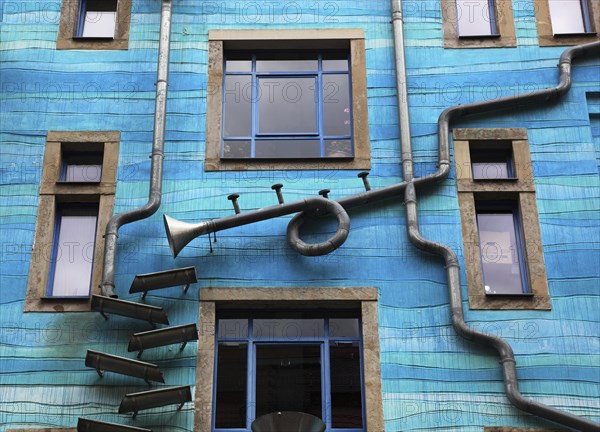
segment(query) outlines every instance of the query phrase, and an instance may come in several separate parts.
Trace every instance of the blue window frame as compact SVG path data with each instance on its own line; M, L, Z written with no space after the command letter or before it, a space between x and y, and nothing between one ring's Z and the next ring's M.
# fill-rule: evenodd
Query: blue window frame
M98 204L66 203L57 206L54 228L51 261L46 298L86 298L90 295L95 248L95 243L98 214Z
M215 364L212 423L213 432L251 432L251 422L265 414L282 411L297 411L311 414L323 420L327 427L326 431L364 432L364 399L362 365L362 341L360 320L357 311L337 310L326 312L296 310L264 311L229 311L218 313L215 350Z
M223 93L221 159L286 159L329 158L348 159L354 156L350 59L348 50L273 50L235 51L225 51Z
M74 36L77 38L104 38L113 39L115 34L117 15L117 8L118 0L80 0L78 18Z
M589 33L594 34L595 32L591 16L590 6L588 0L548 0L553 34L556 35L572 35Z
M512 200L500 201L476 200L475 204L483 280L484 293L489 296L498 295L532 295L528 282L526 263L521 224L521 219L517 202Z
M459 37L497 37L501 35L498 33L496 13L495 0L456 0L457 18L458 33Z

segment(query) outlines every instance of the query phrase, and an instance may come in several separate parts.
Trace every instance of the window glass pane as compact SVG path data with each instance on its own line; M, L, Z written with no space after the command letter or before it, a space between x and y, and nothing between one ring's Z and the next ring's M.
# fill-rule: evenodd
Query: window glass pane
M316 345L301 346L297 345L280 346L256 345L256 418L272 412L285 411L296 411L311 414L322 419L321 363L320 346Z
M65 181L70 182L101 182L102 165L95 165L73 164L67 164L66 169L65 177Z
M318 140L257 140L256 145L255 158L317 158L321 156L320 143Z
M275 339L287 341L295 341L301 338L312 338L323 337L324 333L324 319L255 319L253 322L253 334L255 338L259 338L269 340Z
M508 164L505 162L472 162L472 169L473 179L496 179L509 178L508 173Z
M231 141L229 140L224 142L223 154L223 158L229 158L233 159L238 158L251 158L251 141Z
M56 253L56 258L52 288L52 296L89 296L90 290L94 252L97 215L66 215L62 214L59 221L59 232Z
M549 4L553 34L585 33L582 9L580 0L549 0Z
M352 145L350 140L324 140L325 148L325 156L331 158L347 158L353 156L352 149Z
M251 72L252 68L252 62L247 60L226 60L226 73L233 72Z
M94 11L88 10L85 14L82 37L114 37L114 35L116 24L116 12L102 11Z
M331 401L331 409L332 427L337 428L362 428L362 412L361 389L360 362L360 353L358 343L352 343L348 344L331 342L330 347L330 359Z
M491 35L491 20L488 0L456 0L458 26L459 36L476 36Z
M516 230L513 213L477 213L477 219L485 294L523 294L523 289L519 259L519 248L516 238Z
M317 52L309 50L292 50L287 52L279 51L265 51L257 53L256 72L288 72L295 71L299 72L314 71L318 71L318 56Z
M351 114L349 88L349 77L345 74L327 74L323 76L323 99L324 121L324 134L327 136L351 136L351 122L350 118Z
M282 77L259 77L259 84L260 94L258 103L259 117L259 134L286 134L317 133L317 124L315 96L315 78L311 77L286 78Z
M474 142L470 148L471 164L473 179L489 180L510 178L513 176L512 157L512 151L510 147L502 148L488 148L494 144L487 142Z
M241 75L233 75L225 77L225 89L224 98L225 104L224 111L224 137L250 137L251 133L251 113L252 91L251 76Z
M218 330L218 338L248 338L248 319L220 319L218 322L219 329Z
M247 370L247 343L241 343L237 344L231 343L219 343L218 348L217 371L215 427L220 428L246 428L246 392Z
M333 318L329 320L329 337L359 337L360 333L359 324L359 319L333 319Z
M348 52L343 50L341 51L327 51L323 53L323 57L322 66L323 71L347 71L349 66L348 57Z

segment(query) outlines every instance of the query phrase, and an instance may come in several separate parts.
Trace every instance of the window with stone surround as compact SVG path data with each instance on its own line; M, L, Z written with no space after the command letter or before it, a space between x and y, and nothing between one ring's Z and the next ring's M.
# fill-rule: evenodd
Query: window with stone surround
M292 401L296 404L304 403L300 411L308 409L336 430L383 430L383 412L380 373L379 346L377 311L377 290L373 288L202 288L200 292L200 336L198 344L195 429L200 430L223 430L250 431L250 424L256 416L286 403L286 388L274 384L277 379L286 380L293 375L296 383L300 376L309 377L303 389L305 397ZM275 400L259 384L264 381L276 386L270 390L282 392ZM332 364L345 373L330 373ZM237 365L237 369L228 367L232 362ZM237 415L223 415L226 411ZM248 381L256 384L247 387Z
M206 147L205 170L320 169L370 169L370 151L367 110L364 34L363 29L312 29L304 30L209 30L209 56L206 119Z
M575 45L599 41L600 21L600 2L596 0L534 0L535 13L538 37L540 46L556 46Z
M463 254L465 262L470 309L542 309L549 310L551 306L545 269L536 201L532 166L526 129L453 129L458 194L463 236Z
M511 0L440 0L445 48L481 48L504 47L516 47L516 40L512 4Z
M58 35L56 49L101 50L128 50L131 15L131 0L63 0L61 8Z
M50 131L47 136L39 194L38 211L26 294L25 311L41 311L56 312L89 310L90 295L98 292L102 270L101 266L104 249L103 234L107 223L112 215L116 185L116 173L120 132L66 132Z

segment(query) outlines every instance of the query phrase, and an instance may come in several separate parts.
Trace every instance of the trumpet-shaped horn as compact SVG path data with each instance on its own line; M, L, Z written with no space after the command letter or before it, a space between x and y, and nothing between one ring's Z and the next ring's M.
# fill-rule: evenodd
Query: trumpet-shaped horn
M201 235L294 213L303 212L292 219L288 227L287 237L291 247L302 255L315 256L324 255L336 249L343 244L349 233L350 222L348 214L338 202L320 197L314 197L247 212L208 221L193 224L181 222L164 214L164 222L168 240L173 256L176 257L183 248L192 240ZM305 211L309 211L313 214L322 215L331 214L339 221L336 233L329 239L321 243L313 244L307 244L299 239L299 229L306 217Z
M163 215L164 224L170 249L175 258L179 253L190 241L199 236L210 232L210 222L190 223L186 223L165 215Z

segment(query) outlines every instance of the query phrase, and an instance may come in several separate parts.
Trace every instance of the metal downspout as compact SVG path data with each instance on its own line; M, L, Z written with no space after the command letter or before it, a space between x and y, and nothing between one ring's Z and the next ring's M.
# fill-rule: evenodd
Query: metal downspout
M159 43L155 104L153 140L151 159L151 168L149 198L145 205L136 209L124 212L113 216L107 225L105 233L105 244L102 281L100 286L102 295L117 298L114 280L118 233L119 228L123 225L149 217L157 211L161 202L162 177L164 153L164 142L169 63L172 8L172 0L161 0L160 38Z
M584 418L525 398L519 391L515 358L511 346L500 337L480 332L468 326L464 319L463 303L460 282L460 270L458 257L454 251L446 245L428 240L422 236L419 230L417 200L415 184L441 180L449 175L449 138L450 122L467 115L492 111L537 102L548 102L558 98L568 91L571 85L571 59L591 53L600 53L600 42L570 48L564 51L560 59L560 83L555 87L531 93L448 108L440 116L438 121L439 167L436 172L420 179L413 179L413 167L410 132L402 131L401 136L403 175L406 183L405 196L408 235L412 243L419 249L442 256L446 264L452 323L458 334L467 339L495 349L500 356L506 393L509 400L517 408L538 416L584 432L596 432L600 430L600 424ZM401 0L392 0L393 23L396 59L399 106L400 126L409 124L409 117L406 87L406 67L404 59L403 25Z

